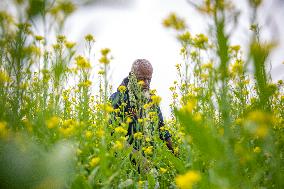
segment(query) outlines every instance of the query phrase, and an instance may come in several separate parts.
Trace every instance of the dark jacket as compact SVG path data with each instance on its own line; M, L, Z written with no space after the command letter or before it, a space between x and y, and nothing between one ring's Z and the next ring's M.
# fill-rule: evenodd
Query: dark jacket
M138 122L138 116L136 115L131 115L131 110L134 107L131 107L129 100L129 95L128 90L127 88L124 94L122 94L117 88L117 91L110 96L110 100L114 109L116 109L120 107L123 101L124 102L126 103L126 105L124 109L125 114L127 114L131 116L133 122L129 123L127 135L125 136L128 136L128 140L129 144L132 144L134 140L133 138L133 134L139 131ZM156 109L158 117L158 127L159 135L160 139L165 140L166 140L171 137L170 133L167 131L160 131L160 127L164 126L164 122L162 114L159 106L156 106ZM127 87L129 80L127 76L122 82L120 86L124 86ZM140 148L135 144L134 144L134 148ZM152 135L155 129L153 126L152 131ZM142 117L142 112L140 112L140 117Z

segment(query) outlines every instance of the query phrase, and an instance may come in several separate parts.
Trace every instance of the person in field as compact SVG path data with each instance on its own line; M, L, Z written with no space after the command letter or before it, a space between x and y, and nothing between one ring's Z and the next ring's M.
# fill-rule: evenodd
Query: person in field
M134 151L140 150L143 146L141 140L136 140L136 135L141 134L143 135L146 132L141 125L142 120L146 117L145 105L151 104L153 95L150 92L150 85L152 77L153 72L153 68L151 64L148 60L144 59L138 59L133 62L131 70L128 76L124 78L122 82L118 88L116 92L111 95L110 100L114 109L120 109L119 114L115 115L121 118L130 118L131 121L129 123L127 132L128 140L129 145L133 145ZM164 126L164 122L162 114L159 105L155 103L154 109L156 112L157 118L155 123L151 123L150 134L159 134L160 139L166 142L168 149L174 152L170 133L166 130L159 129ZM154 145L152 141L149 142Z

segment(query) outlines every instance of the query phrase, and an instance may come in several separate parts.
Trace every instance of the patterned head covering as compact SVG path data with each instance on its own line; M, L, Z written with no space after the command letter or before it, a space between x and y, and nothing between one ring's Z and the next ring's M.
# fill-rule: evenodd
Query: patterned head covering
M144 59L138 59L134 61L132 65L131 71L137 76L135 77L141 77L145 76L147 77L151 77L153 72L153 68L151 64L148 60Z

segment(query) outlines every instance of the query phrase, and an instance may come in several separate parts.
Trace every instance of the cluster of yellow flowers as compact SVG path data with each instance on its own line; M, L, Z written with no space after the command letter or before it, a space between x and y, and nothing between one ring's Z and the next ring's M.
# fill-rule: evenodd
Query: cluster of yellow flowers
M108 53L109 55L110 49L108 48L103 48L105 49L101 49L101 54L102 56L99 60L100 63L105 64L109 64L110 60L110 58L108 58Z
M76 66L77 64L78 68L85 69L90 69L91 67L91 65L89 61L84 57L79 55L80 56L78 56L75 58L76 62Z
M165 20L164 18L163 24L164 26L169 28L173 28L177 30L184 30L186 27L185 21L181 18L177 17L177 15L175 13L171 13Z
M176 185L181 189L191 189L193 185L201 180L201 178L200 173L196 171L191 170L189 171L183 175L178 175L175 180L176 181Z

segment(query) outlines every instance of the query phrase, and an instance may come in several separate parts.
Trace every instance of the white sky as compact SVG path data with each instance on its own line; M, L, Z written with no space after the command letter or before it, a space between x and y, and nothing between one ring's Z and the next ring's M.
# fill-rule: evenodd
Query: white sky
M170 93L169 89L176 77L175 64L181 61L181 57L179 56L180 46L175 37L175 32L164 28L161 23L164 18L171 12L175 12L182 17L186 19L191 33L207 33L205 18L201 16L184 0L133 0L131 4L124 7L95 6L84 7L75 12L67 21L65 33L68 38L78 42L82 41L86 34L91 33L96 37L95 50L96 61L99 58L99 49L106 47L110 48L114 58L111 64L111 82L115 90L130 70L132 62L138 58L143 58L147 59L152 63L154 70L151 86L152 89L157 89L158 93L162 98L161 108L165 118L169 116ZM284 62L283 43L284 45L283 35L283 28L277 28L280 29L277 40L279 44L278 48L273 52L271 59L273 80L284 79L284 65L280 63ZM274 22L279 26L284 15L281 10L281 6L277 6L269 0L264 7L263 17L273 14L272 20L263 20L263 22ZM233 44L239 43L244 44L248 43L249 36L248 34L249 22L244 18L248 16L243 14L238 32L235 32L232 41ZM237 5L244 10L245 4L243 1ZM94 66L98 66L97 61Z
M115 90L130 70L132 62L138 58L143 58L147 59L152 63L154 70L151 86L152 89L157 89L158 93L162 98L161 107L164 117L168 117L169 113L170 93L169 89L176 77L175 63L181 63L180 50L180 45L175 37L176 33L172 30L165 29L162 25L162 21L171 11L186 19L189 30L192 34L203 33L207 32L207 19L194 10L185 0L129 0L130 4L118 6L109 6L96 4L79 8L73 15L68 18L63 33L69 39L78 43L78 52L84 49L83 41L86 34L90 33L95 36L96 42L94 46L95 58L94 66L96 71L98 68L99 50L106 47L111 49L111 53L114 58L110 65L111 67L110 80ZM284 16L284 0L266 0L260 15L265 36L272 36L273 39L278 42L278 46L272 53L270 58L272 67L271 72L273 80L284 79L284 65L280 63L284 62L284 28L282 23ZM244 46L249 42L249 23L246 6L247 0L235 0L236 4L242 11L239 25L231 39L231 44L240 44ZM93 78L94 85L97 84L96 78ZM122 3L127 0L116 0ZM277 28L273 28L276 24ZM265 29L266 25L268 29Z

